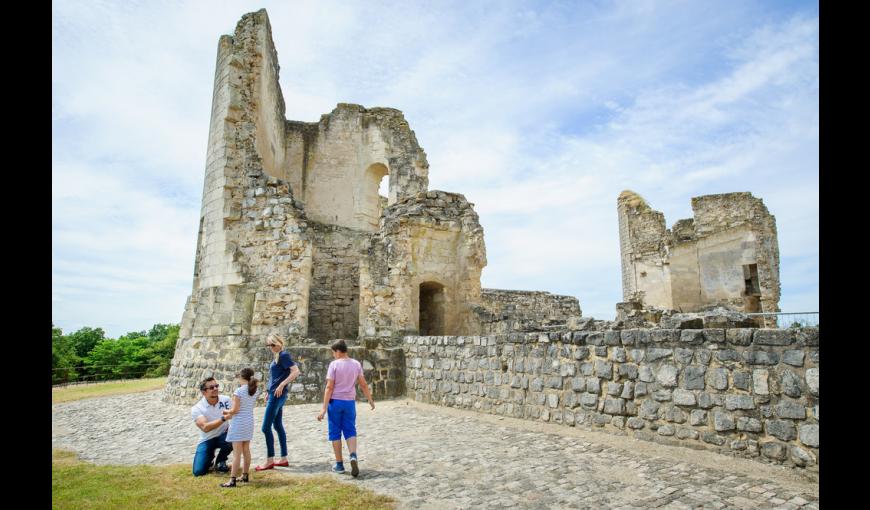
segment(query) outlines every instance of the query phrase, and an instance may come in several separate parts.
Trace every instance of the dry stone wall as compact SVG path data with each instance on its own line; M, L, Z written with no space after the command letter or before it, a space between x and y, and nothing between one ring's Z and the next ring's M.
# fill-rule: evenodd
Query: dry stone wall
M369 238L367 234L338 226L317 224L312 222L310 231L314 245L312 277L309 298L309 316L308 337L325 343L337 338L350 339L357 339L359 319L359 261L361 248Z
M598 429L646 440L703 449L817 470L819 459L819 332L817 328L791 329L644 329L613 331L569 331L482 336L405 337L407 395L418 401L520 418Z
M502 334L512 332L540 331L549 328L568 327L576 325L568 322L576 322L582 315L578 299L572 296L555 295L547 292L488 289L481 289L481 306L477 310L477 317L481 324L481 335Z

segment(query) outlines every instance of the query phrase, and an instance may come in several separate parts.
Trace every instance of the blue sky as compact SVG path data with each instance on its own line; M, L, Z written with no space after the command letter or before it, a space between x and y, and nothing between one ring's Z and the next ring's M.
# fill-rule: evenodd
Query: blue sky
M103 327L112 338L159 323L179 323L191 287L218 36L232 33L240 15L266 7L272 25L288 119L314 122L341 102L402 109L430 162L430 188L462 193L474 204L484 228L489 263L482 275L483 287L546 291L578 297L584 315L611 320L622 297L616 207L621 190L634 189L665 215L667 225L692 216L690 198L705 194L750 191L776 216L780 248L783 311L818 310L819 194L819 26L817 2L666 1L512 2L403 2L87 1L57 0L52 3L52 315L54 324L69 332L84 326Z

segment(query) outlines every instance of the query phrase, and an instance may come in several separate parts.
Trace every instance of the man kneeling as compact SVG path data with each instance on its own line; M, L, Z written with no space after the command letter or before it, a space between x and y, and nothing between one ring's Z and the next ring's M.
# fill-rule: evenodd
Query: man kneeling
M226 461L232 449L232 444L226 441L228 425L222 411L231 409L231 399L227 396L219 395L219 386L213 377L209 377L200 383L200 389L204 397L191 408L191 415L195 423L200 430L200 439L193 462L193 476L199 476L207 474L214 460L215 470L221 472L229 471ZM218 451L216 459L214 458L216 450Z

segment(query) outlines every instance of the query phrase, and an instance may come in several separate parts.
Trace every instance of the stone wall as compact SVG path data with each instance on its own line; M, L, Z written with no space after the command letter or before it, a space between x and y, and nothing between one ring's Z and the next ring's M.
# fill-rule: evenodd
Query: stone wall
M582 315L578 299L572 296L555 295L547 292L488 289L481 289L481 306L477 314L482 327L480 333L484 335L501 334L513 332L538 331L549 328L575 326L568 321L577 321Z
M407 396L419 401L501 415L599 429L636 438L817 469L819 458L819 329L740 329L572 331L465 337L405 337Z
M221 394L230 394L238 386L233 374L248 366L255 370L255 377L265 384L272 357L271 352L261 345L255 345L248 359L225 362L218 351L173 365L170 369L170 378L177 379L179 383L165 388L170 402L193 405L202 395L198 388L199 382L209 376L214 377L221 386ZM385 349L381 348L371 349L350 346L348 350L349 356L360 361L363 366L364 374L375 399L401 397L405 394L404 377L404 351L400 348ZM331 350L324 346L291 346L286 349L299 364L301 375L290 385L287 404L318 403L323 401L328 364L334 359ZM261 394L257 405L265 404L265 395ZM358 398L364 398L362 392L358 390Z
M328 342L333 339L357 339L359 316L359 261L361 248L368 239L366 234L349 229L331 225L324 225L311 222L311 236L314 244L312 277L309 296L309 316L308 337L319 341Z

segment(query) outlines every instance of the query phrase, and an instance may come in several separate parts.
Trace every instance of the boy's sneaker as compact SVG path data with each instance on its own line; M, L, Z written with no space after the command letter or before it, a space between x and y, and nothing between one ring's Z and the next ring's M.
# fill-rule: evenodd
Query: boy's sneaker
M351 469L351 473L353 477L357 477L359 473L358 465L358 461L356 453L352 453L350 456Z
M215 471L223 473L229 472L230 470L229 466L227 466L226 462L215 463Z
M342 462L336 462L332 469L333 472L338 473L344 473L345 469Z

